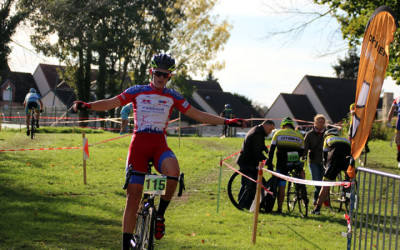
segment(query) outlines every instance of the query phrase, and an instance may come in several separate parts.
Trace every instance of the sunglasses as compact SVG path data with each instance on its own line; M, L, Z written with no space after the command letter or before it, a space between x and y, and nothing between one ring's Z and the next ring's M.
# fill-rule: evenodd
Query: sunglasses
M164 72L160 71L153 70L153 74L158 77L168 78L171 77L171 73Z

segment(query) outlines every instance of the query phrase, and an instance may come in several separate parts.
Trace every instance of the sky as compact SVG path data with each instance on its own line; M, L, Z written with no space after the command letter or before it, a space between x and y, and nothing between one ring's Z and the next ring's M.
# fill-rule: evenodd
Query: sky
M309 11L313 10L322 12L327 8L313 4L311 0L220 0L212 14L219 15L219 19L227 19L233 26L230 38L226 44L224 50L217 53L217 60L225 62L225 68L218 72L214 72L214 76L218 81L225 92L237 93L245 96L256 104L270 107L276 99L280 93L291 93L300 82L305 75L310 75L328 77L335 77L332 65L337 63L338 58L343 58L346 50L326 56L321 56L342 48L346 42L341 39L341 34L337 32L338 26L337 22L329 18L322 19L306 28L300 35L284 35L268 37L269 32L286 30L305 21L305 16L277 14L280 5L293 8ZM39 63L45 63L58 64L58 60L54 58L47 58L34 52L29 42L29 36L33 30L27 27L21 27L13 39L17 42L12 44L13 50L10 56L10 68L15 71L33 73ZM390 79L386 79L383 85L384 91L393 92L397 97L400 88ZM195 80L204 80L204 76L196 76Z

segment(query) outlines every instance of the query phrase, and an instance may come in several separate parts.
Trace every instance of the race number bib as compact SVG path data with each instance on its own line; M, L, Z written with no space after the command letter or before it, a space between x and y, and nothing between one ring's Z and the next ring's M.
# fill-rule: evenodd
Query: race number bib
M154 175L147 175L145 176L144 189L144 193L148 194L163 195L165 194L166 190L167 181L167 177L166 176Z
M288 162L295 162L299 161L299 156L298 152L294 151L295 152L288 152L287 155L288 158L287 159Z

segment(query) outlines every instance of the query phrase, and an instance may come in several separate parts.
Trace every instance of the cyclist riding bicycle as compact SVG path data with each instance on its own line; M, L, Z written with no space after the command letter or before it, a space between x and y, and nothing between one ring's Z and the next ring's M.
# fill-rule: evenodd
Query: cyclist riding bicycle
M27 135L28 137L30 134L30 128L29 124L30 118L30 114L29 110L34 108L34 113L36 113L36 127L39 128L39 124L40 114L42 111L43 104L41 100L41 97L37 92L35 88L30 88L29 92L26 96L23 104L25 109L26 115Z
M75 102L74 109L77 110L88 109L96 111L103 111L125 105L131 102L134 108L135 127L128 153L126 167L132 165L134 170L139 172L146 173L148 169L148 161L153 160L155 170L164 175L178 177L180 173L179 165L176 157L167 144L166 135L166 128L173 109L174 107L189 117L202 123L217 125L240 126L245 128L245 120L241 119L225 119L199 110L190 105L178 92L173 89L166 88L166 84L172 76L172 72L175 68L175 60L170 56L166 54L160 54L153 57L150 70L151 80L150 84L146 85L137 85L129 88L119 95L111 98L88 103L81 101ZM130 243L133 237L133 233L136 223L138 208L142 195L144 176L133 175L130 180L127 189L127 199L123 219L123 249L129 249ZM178 181L170 179L167 182L166 194L161 196L156 220L155 239L161 239L165 233L164 216L166 210L174 194Z
M274 155L275 149L277 149L276 155L277 157L276 171L281 174L288 175L289 171L294 168L301 168L300 175L303 180L305 178L304 165L300 160L300 156L304 155L303 154L304 146L304 140L303 136L300 132L295 130L293 120L289 117L287 117L282 120L281 125L281 130L274 133L271 143L270 148L269 155L269 159L267 163L269 171L274 169L272 163ZM278 178L278 208L276 212L278 214L282 214L282 208L284 200L285 194L286 181L282 179Z
M349 160L351 156L351 145L349 140L345 137L340 135L338 128L332 128L327 130L324 135L325 137L323 149L323 156L325 168L324 181L334 181L339 173L343 170L347 175L346 171L349 165ZM310 213L317 215L319 215L322 204L327 198L331 187L323 186L321 189L317 202L316 208L312 211Z

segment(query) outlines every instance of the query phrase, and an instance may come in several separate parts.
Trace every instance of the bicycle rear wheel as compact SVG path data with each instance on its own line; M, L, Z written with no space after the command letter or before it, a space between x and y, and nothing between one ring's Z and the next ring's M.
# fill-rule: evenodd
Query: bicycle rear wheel
M298 200L298 203L299 211L302 217L307 217L308 213L308 200L307 195L306 186L302 184L296 184L296 188Z
M35 137L35 131L36 129L35 124L36 126L35 121L34 112L32 112L31 115L31 125L30 123L31 128L30 135L31 135L31 139L34 139Z
M287 193L287 207L289 212L292 212L294 210L297 200L297 193L293 182L288 182Z
M329 204L330 206L330 210L334 212L338 212L342 211L344 202L345 202L345 195L343 192L343 186L332 186L334 187L330 187L330 190L328 198ZM338 181L342 181L342 173L339 173L336 179Z
M239 193L241 186L241 176L236 172L234 172L230 178L228 182L227 190L229 198L231 202L237 209L242 210L244 209L239 206Z

